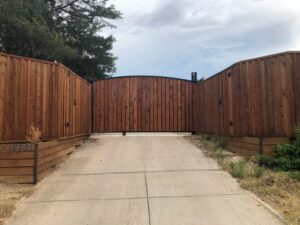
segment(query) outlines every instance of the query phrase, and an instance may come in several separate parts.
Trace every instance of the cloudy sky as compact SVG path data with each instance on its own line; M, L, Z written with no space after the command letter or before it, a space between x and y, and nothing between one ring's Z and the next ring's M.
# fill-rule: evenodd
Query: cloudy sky
M169 0L110 0L123 14L123 19L114 23L118 29L106 31L114 35L117 40L114 46L113 53L119 58L117 62L117 73L113 76L132 75L156 75L171 76L189 79L191 71L198 71L198 77L204 76L208 77L234 63L243 59L290 50L300 50L300 0Z

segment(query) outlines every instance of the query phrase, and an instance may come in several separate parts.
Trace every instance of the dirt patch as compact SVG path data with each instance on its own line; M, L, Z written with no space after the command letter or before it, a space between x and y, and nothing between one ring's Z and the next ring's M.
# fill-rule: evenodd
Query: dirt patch
M33 193L34 187L33 185L26 185L12 184L8 184L0 183L0 225L3 225L5 220L6 219L10 217L15 209L15 206L17 203L22 197L29 196Z
M206 155L215 159L223 169L229 172L233 177L237 178L242 188L250 191L257 195L261 199L270 205L280 213L283 215L288 225L300 225L300 181L292 178L288 172L275 172L260 166L256 163L254 159L247 160L243 158L225 150L224 140L216 138L211 138L207 139L206 137L192 136L194 137L187 137L190 141L203 150Z

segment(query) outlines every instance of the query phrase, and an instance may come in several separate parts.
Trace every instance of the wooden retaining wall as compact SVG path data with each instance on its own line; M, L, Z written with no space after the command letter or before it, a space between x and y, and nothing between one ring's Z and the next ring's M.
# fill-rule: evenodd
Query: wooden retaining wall
M197 133L237 137L285 137L292 138L294 135L294 130L295 126L300 124L300 53L296 52L289 52L280 54L263 57L240 62L211 77L206 80L202 81L196 85L194 97L195 101L194 111L195 121L195 126Z
M0 54L0 142L24 142L30 126L32 123L35 127L39 127L42 132L42 140L49 140L80 135L88 135L91 131L91 85L68 69L60 64L10 55L4 54Z
M75 137L60 140L56 140L45 142L41 142L37 144L20 143L8 144L0 144L0 182L13 183L21 183L34 184L40 180L52 170L52 168L66 160L69 154L72 153L77 146L81 145L83 139L88 137Z
M121 77L97 81L93 85L93 93L94 99L93 107L94 111L93 119L94 123L93 132L130 132L134 131L143 132L153 131L168 132L194 131L193 110L193 88L194 84L190 81L171 78L159 77Z
M273 151L273 148L279 144L283 144L290 143L290 139L285 137L281 138L269 138L247 137L229 137L226 142L227 142L225 148L230 151L248 158L255 156L259 154L267 155L271 155Z

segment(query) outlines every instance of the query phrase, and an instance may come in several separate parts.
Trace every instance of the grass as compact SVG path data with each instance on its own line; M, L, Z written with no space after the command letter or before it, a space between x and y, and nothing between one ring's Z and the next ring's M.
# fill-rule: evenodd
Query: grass
M250 191L269 204L284 216L284 217L288 225L300 225L300 171L286 172L277 172L258 165L255 157L248 160L225 150L226 143L226 139L212 136L196 136L191 138L191 141L197 146L203 150L206 155L215 159L223 169L229 172L233 177L237 178L240 185L243 189Z
M33 191L33 187L34 186L30 185L6 184L2 183L0 185L0 225L3 225L5 220L6 219L10 217L15 209L15 206L17 203L22 197L31 195Z

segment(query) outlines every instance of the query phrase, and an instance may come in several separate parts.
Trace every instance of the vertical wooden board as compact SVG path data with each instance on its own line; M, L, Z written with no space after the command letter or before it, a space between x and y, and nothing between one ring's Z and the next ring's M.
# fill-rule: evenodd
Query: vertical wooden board
M166 107L165 116L165 130L163 131L170 131L170 81L169 79L165 79L166 86L165 101L165 106L166 104L165 109Z
M181 110L182 119L181 121L182 125L182 129L183 131L187 131L186 126L186 115L185 110L186 106L185 102L186 104L185 89L185 83L183 80L181 83L181 100L182 104L180 105L182 105Z
M173 105L173 129L174 131L178 131L178 88L177 84L178 80L174 80L173 83L173 100L174 98Z
M285 136L290 137L292 134L291 130L292 130L291 110L291 106L289 101L292 97L290 94L289 90L293 88L289 85L290 81L290 71L289 69L290 67L287 55L284 55L280 65L281 93L281 105L282 109L283 127L283 136Z
M101 92L100 86L100 81L95 81L97 82L93 82L92 85L94 98L93 99L93 119L92 129L94 133L100 132L100 116L102 113L99 108L101 100L99 97Z
M42 69L41 88L41 124L42 122L41 128L42 136L47 136L47 131L48 127L47 123L48 111L47 104L48 100L47 95L49 92L47 83L48 81L48 64L42 64ZM24 100L21 102L25 102ZM24 78L23 81L24 83Z
M167 113L166 115L167 109L165 108L169 107L167 105L167 96L166 98L167 89L170 87L167 87L166 80L165 78L161 78L161 92L162 90L161 99L162 97L161 104L162 111L161 114L161 131L167 131L167 122L168 118Z
M125 78L126 86L126 92L125 90L126 94L126 128L127 132L129 130L130 114L130 82L129 78Z
M257 77L258 71L258 65L256 60L255 60L251 62L251 66L249 69L251 68L251 72L252 76L251 75L252 80L247 81L252 85L249 85L249 105L250 111L249 109L250 115L249 120L250 124L248 124L249 130L249 134L250 132L251 136L256 136L258 128L257 129L258 120L257 109L258 111L257 100L257 95L258 79L258 75Z
M9 58L8 61L8 78L7 82L6 99L7 102L5 110L5 120L4 118L5 123L4 136L4 140L13 140L13 116L15 112L14 110L14 106L13 102L14 96L15 93L12 91L10 90L14 90L15 73L14 68L14 60L11 58Z
M150 90L149 93L149 109L150 111L149 116L150 114L149 123L149 131L154 131L154 95L153 97L154 93L154 78L149 78L149 87L150 85L149 90Z
M22 121L19 123L23 124L21 126L21 131L23 138L21 139L25 140L27 138L25 137L28 129L28 124L26 123L27 113L27 107L28 101L27 102L28 87L28 60L24 59L23 58L22 67L22 76L21 83L22 81L21 102L21 115ZM42 136L46 136L43 134L42 132Z
M293 66L293 58L295 54L286 54L287 71L286 71L288 75L286 79L286 85L285 87L287 91L287 102L288 108L287 115L288 113L290 117L289 120L290 125L287 126L290 126L286 129L289 129L287 136L289 137L293 137L294 133L295 121L296 116L295 113L296 107L294 103L295 103L295 89L294 85L295 83L293 75L294 75Z
M162 129L162 80L161 78L157 78L157 131L161 131Z
M268 110L270 109L274 109L273 91L274 83L274 79L273 75L274 71L272 64L273 64L273 60L271 57L269 60L265 61L266 71L265 70L266 76L266 81L267 99L267 123L267 134L272 135L274 134L275 126L275 121L274 123L275 117L274 119L274 114L273 110Z
M224 115L223 128L224 130L223 135L228 135L229 133L229 125L228 127L229 121L229 106L228 99L229 95L228 86L228 82L227 80L228 78L225 73L222 73L223 92L223 97L224 95L223 102Z
M141 114L142 118L142 131L146 131L147 122L148 116L147 107L148 109L147 95L147 82L146 78L142 78L142 88L141 86L142 92L142 116Z
M110 101L109 96L109 80L105 80L103 81L104 83L104 88L105 98L104 107L105 105L104 110L104 127L105 131L108 131L109 129L109 99Z
M150 127L150 100L149 102L150 98L149 99L150 91L150 81L149 83L150 79L149 78L145 78L145 90L144 88L145 92L145 130L143 131L149 131Z
M75 110L75 106L76 102L75 95L76 87L75 82L75 78L73 77L70 78L71 83L70 84L71 88L70 97L70 109L71 113L70 111L71 124L70 133L73 135L75 132L75 117L76 119Z
M107 82L108 86L108 90L107 88L108 94L108 111L107 115L109 123L109 126L108 131L112 132L113 130L113 115L114 117L113 112L113 96L112 98L113 91L112 80L109 79Z
M122 83L121 91L122 101L122 131L126 131L126 107L128 107L126 103L126 81L123 77L121 81ZM130 119L129 130L131 130L132 124L132 118L130 115ZM131 115L132 108L131 101L129 106L130 108L129 110ZM132 93L131 86L131 78L130 81L130 93Z
M233 91L233 99L232 97L233 103L233 131L235 136L240 136L240 115L247 112L242 109L246 106L244 104L240 104L241 95L244 93L241 91L240 82L239 70L240 64L237 64L231 68L232 74L232 81L233 87L232 85Z
M133 131L138 131L138 103L137 88L137 84L138 84L136 79L133 79L133 94L134 98L133 96L134 101L133 114L134 119L133 122L134 127Z
M8 67L8 58L9 57L0 55L0 140L4 140L4 129L5 123L4 116L4 112L6 105L6 92L7 84L8 70L7 65Z
M121 79L116 79L115 81L117 89L116 92L116 108L117 118L117 122L116 131L121 131L121 97L120 93L121 83Z
M234 95L233 86L232 75L229 76L228 72L227 74L228 80L227 78L228 84L227 83L228 89L228 101L229 117L229 125L228 123L229 129L229 135L232 136L234 135L234 128L232 124L234 120L234 115L233 111L234 105L233 101Z
M129 131L134 131L134 91L135 87L134 82L135 81L134 78L129 78ZM126 98L125 99L124 101L126 101ZM124 120L126 118L125 116ZM125 91L124 94L126 93ZM126 125L125 128L126 130ZM126 95L124 96L126 97Z
M190 93L189 91L190 97L190 131L194 132L195 131L194 126L194 103L193 105L194 101L194 83L190 82L189 81L190 89Z
M181 124L182 118L181 112L182 110L181 93L181 82L182 82L181 80L177 80L177 129L178 131L182 131L182 122ZM198 103L197 105L199 105Z
M113 122L112 129L113 132L117 131L117 106L118 102L117 93L118 85L117 80L113 79L112 82L112 95L113 109L112 113L113 119L112 118Z
M142 131L142 91L141 87L142 83L142 79L136 78L137 84L137 96L138 100L137 109L138 123L138 127L137 131Z
M62 120L62 92L61 73L61 67L59 64L57 68L56 80L56 84L55 84L57 88L57 114L56 119L57 119L55 123L56 127L56 138L60 138L62 135L61 136ZM34 93L36 93L35 91Z
M65 93L66 91L64 98L65 96L65 123L66 131L65 135L68 136L72 136L72 134L70 132L70 100L70 89L69 82L71 75L68 74L66 77L65 84ZM86 98L87 96L82 94L81 96L85 97ZM86 109L86 107L81 107L84 109ZM83 124L86 125L86 123Z
M174 81L173 79L169 79L169 88L170 86L169 91L169 131L174 131L174 84L173 86Z
M157 119L158 113L158 106L157 102L158 98L158 89L157 84L158 86L158 82L157 78L153 78L153 104L152 102L153 106L153 131L158 131L158 117Z
M190 116L189 111L190 113L190 109L189 105L190 106L189 102L190 102L189 90L189 86L188 82L185 82L185 102L186 100L185 107L185 116L186 114L185 118L186 130L189 131L190 131L189 116Z
M20 78L20 70L21 66L20 63L21 59L17 58L15 58L13 59L14 63L14 80L13 89L11 89L11 92L14 92L14 97L12 102L14 110L14 114L10 115L13 116L12 121L13 122L12 125L11 130L12 128L12 139L16 140L20 140L19 133L20 135L18 127L19 126L20 110L20 101L21 103L20 96L21 81Z
M247 62L240 64L238 76L239 78L239 92L242 93L239 98L239 102L235 105L238 107L238 105L242 105L242 109L240 111L238 115L238 117L239 136L244 136L249 133L249 134L253 127L250 121L253 116L253 103L251 97L252 96L255 83L254 78L255 80L255 75L253 72L253 62L251 61L252 62Z
M300 100L299 102L300 96L300 54L295 54L294 58L293 67L293 73L295 96L295 103L294 101L295 107L295 124L293 125L297 126L300 125Z
M278 119L278 123L276 135L281 136L286 136L288 132L289 116L287 112L288 108L287 102L286 99L287 92L286 92L284 87L286 82L285 81L285 80L288 76L285 55L283 55L277 57L277 67L276 69L278 73L277 77L278 81L277 82L277 86L279 89L277 93L278 102L277 103L279 110ZM281 78L284 77L284 79ZM285 104L285 109L284 107Z

